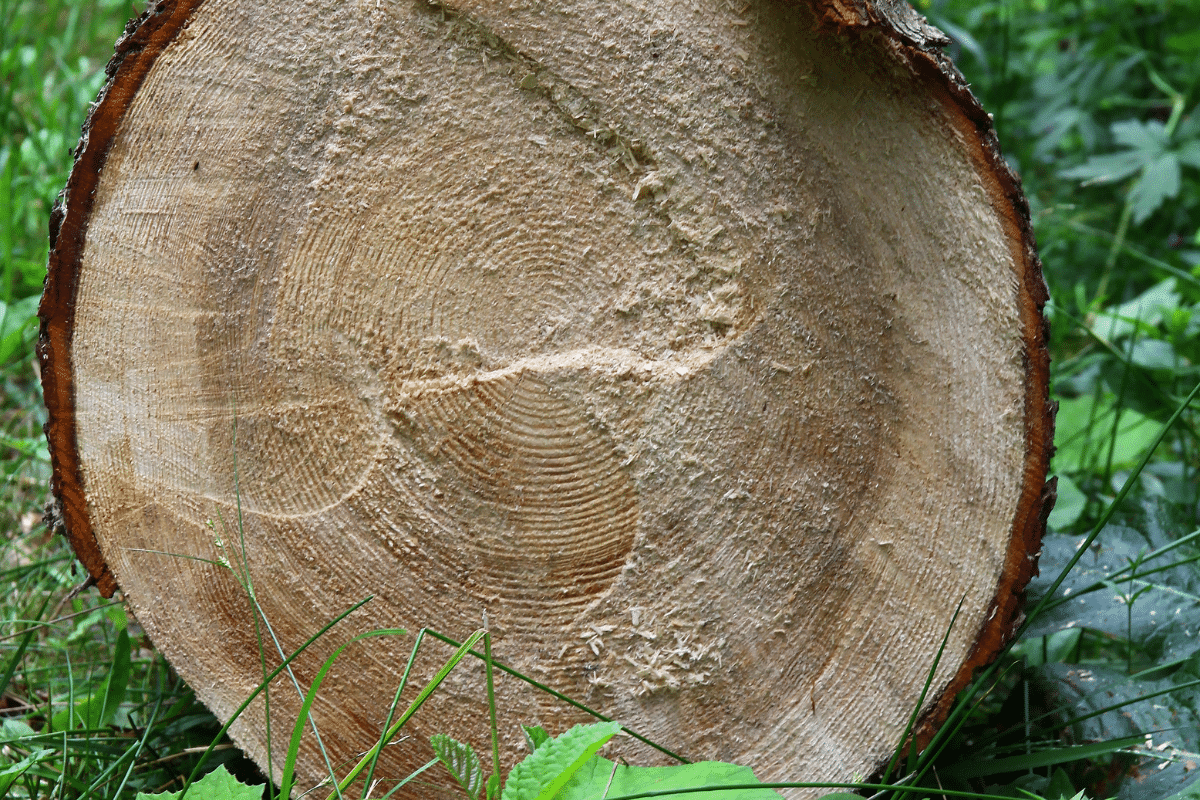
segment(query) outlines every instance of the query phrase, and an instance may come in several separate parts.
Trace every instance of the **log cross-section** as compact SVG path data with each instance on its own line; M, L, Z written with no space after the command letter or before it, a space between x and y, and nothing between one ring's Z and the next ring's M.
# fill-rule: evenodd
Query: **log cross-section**
M361 630L398 627L462 636L489 618L497 658L689 758L745 762L763 779L844 781L876 770L898 741L948 628L947 644L920 715L919 740L927 740L975 669L992 659L1013 631L1054 491L1045 485L1052 433L1041 272L1019 183L1001 158L990 121L939 48L945 40L902 2L672 2L653 0L430 4L424 0L165 0L128 27L88 121L53 229L40 347L56 493L75 550L106 596L119 589L154 643L220 718L227 718L261 679L256 612L289 651L358 599L374 598L294 663L303 686L334 647ZM402 672L412 637L358 642L339 659L313 711L332 763L345 764L375 741ZM485 744L487 711L479 668L467 663L411 722L410 738L386 749L375 775L392 783L429 758L429 733ZM519 722L561 731L586 716L508 677L497 686L506 759L521 757ZM231 729L240 746L266 765L265 709L257 703ZM270 696L275 731L289 730L300 701L287 681ZM305 784L321 780L326 764L309 732L298 767ZM417 660L416 686L449 654L428 645ZM622 739L629 760L662 764L658 752Z

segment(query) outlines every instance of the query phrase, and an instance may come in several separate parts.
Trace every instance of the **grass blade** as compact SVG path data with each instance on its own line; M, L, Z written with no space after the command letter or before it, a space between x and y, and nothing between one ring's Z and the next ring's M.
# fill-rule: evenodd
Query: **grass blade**
M403 629L381 629L357 635L337 648L326 660L317 673L310 688L305 696L294 727L287 752L284 769L279 785L281 798L290 798L294 782L294 768L306 723L319 690L333 664L346 648L352 644L365 639L388 635L405 635Z
M235 720L245 711L257 696L265 690L270 681L283 672L293 660L305 651L322 636L352 613L362 607L374 597L369 596L354 604L325 625L307 640L270 673L234 712L221 728L192 770L177 800L183 800L188 790L199 774L201 768Z
M486 633L482 630L476 630L425 686L396 723L391 726L374 746L342 780L335 786L335 790L326 799L331 800L347 788L369 763L375 760L380 750L390 741L440 685L459 662L467 655L470 650Z

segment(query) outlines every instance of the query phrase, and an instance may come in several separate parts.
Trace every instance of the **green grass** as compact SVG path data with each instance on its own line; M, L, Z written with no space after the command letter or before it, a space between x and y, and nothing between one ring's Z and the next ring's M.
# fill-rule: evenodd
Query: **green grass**
M995 119L1005 154L1025 181L1051 294L1053 392L1060 403L1056 462L1060 496L1030 599L1045 610L968 694L942 735L922 755L900 750L889 779L904 781L892 796L984 795L1057 799L1082 791L1091 797L1155 800L1183 791L1200 773L1200 454L1195 405L1179 410L1200 379L1200 3L1168 1L925 0L920 9L956 39L950 51ZM32 344L36 333L33 315L46 264L48 214L70 168L70 153L116 37L137 8L125 1L0 0L0 344L3 558L5 621L0 637L0 786L12 797L125 797L136 791L179 790L221 727L153 650L122 608L78 588L84 580L63 539L40 522L49 475ZM225 764L244 780L262 779L228 742L221 742L201 770Z

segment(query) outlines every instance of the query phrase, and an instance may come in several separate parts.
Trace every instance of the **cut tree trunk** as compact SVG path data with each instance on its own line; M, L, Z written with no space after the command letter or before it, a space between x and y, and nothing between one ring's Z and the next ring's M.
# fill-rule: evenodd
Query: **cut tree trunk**
M302 687L334 647L366 629L427 626L460 639L489 619L498 659L687 757L748 763L762 779L843 781L875 771L897 743L960 601L962 606L919 719L925 741L976 668L992 659L1014 628L1053 494L1044 484L1052 437L1041 273L1019 184L1000 157L990 121L938 47L946 42L905 4L888 0L489 3L392 0L167 0L128 28L88 122L56 220L40 347L56 493L75 550L106 596L119 589L155 644L219 717L227 718L260 681L259 643L241 566L283 650L291 651L358 599L374 597L295 662ZM413 637L357 642L337 661L313 713L333 765L347 764L379 735ZM442 731L486 749L487 713L480 665L466 663L432 699L378 766L386 786L429 758L427 735ZM514 679L497 685L503 751L509 764L523 755L518 722L560 731L587 716ZM270 694L277 766L300 704L294 687L281 679ZM235 740L262 765L268 763L263 704L257 702L231 729ZM419 686L451 652L426 640L413 678ZM310 732L298 767L310 785L326 768ZM633 762L665 763L657 751L623 738L615 746Z

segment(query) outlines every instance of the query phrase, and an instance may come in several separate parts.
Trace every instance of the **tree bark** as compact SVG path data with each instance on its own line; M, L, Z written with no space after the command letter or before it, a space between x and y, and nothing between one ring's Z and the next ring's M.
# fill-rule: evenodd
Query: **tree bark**
M302 687L336 645L364 629L429 626L459 639L489 617L497 658L690 758L745 762L763 779L843 781L875 771L898 741L955 611L962 604L919 720L926 741L975 669L993 658L1014 628L1054 492L1045 484L1052 434L1041 271L1019 182L1001 158L990 121L939 48L945 41L904 3L872 2L489 2L167 0L128 27L87 125L55 220L40 347L56 493L75 550L107 596L119 588L156 645L217 715L226 719L261 679L253 611L234 568L246 564L260 610L288 652L359 598L375 598L295 662ZM364 640L340 658L313 712L334 765L363 752L380 732L412 638ZM408 741L386 749L378 775L392 782L429 758L427 735L440 731L485 747L487 718L480 668L465 664L412 723ZM521 757L519 722L559 731L586 717L512 679L498 684L503 752ZM270 695L278 765L300 698L281 680ZM240 746L266 765L265 709L257 703L231 729ZM311 785L326 769L310 732L299 769ZM416 686L450 653L427 645L417 662ZM631 761L663 763L659 754L631 740L618 745Z

